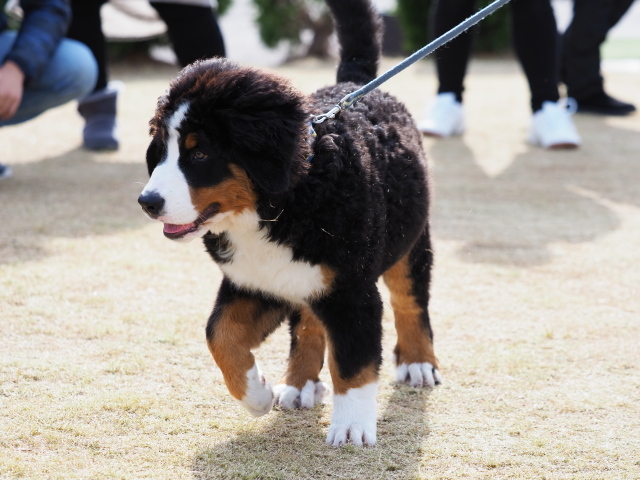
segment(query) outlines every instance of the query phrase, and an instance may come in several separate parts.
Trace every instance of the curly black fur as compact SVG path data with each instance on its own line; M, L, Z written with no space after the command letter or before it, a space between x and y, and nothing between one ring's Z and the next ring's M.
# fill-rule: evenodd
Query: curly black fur
M167 119L186 101L190 109L179 129L197 134L216 165L179 164L192 189L217 185L230 176L233 164L245 170L255 190L255 207L268 240L290 248L294 260L329 267L335 274L329 293L307 302L325 326L331 340L341 376L351 378L368 365L381 363L382 305L376 285L378 278L405 256L409 259L412 294L423 309L423 325L431 339L427 302L432 258L428 227L429 196L427 172L421 137L407 109L390 94L374 91L332 120L314 126L318 137L310 144L307 123L311 116L326 112L344 96L375 77L380 51L379 20L366 0L328 0L335 17L342 50L337 85L324 88L308 97L295 89L285 79L222 59L203 60L185 68L171 85L166 95L160 100L151 125L152 142L146 155L150 173L164 155ZM212 336L224 304L239 295L249 296L265 304L281 301L259 291L252 293L226 279L206 332ZM205 234L204 242L209 253L220 265L230 261L234 247L225 234ZM297 307L283 302L277 306L298 321Z

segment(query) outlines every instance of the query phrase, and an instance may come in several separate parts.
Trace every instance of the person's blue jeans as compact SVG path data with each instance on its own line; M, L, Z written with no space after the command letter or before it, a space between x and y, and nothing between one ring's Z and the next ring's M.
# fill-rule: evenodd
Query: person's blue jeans
M49 109L66 103L72 100L84 97L92 92L97 79L97 64L89 48L79 42L64 38L58 47L49 63L45 68L40 76L31 79L25 86L22 100L16 114L10 119L6 121L0 121L0 127L24 122L33 118ZM4 59L16 39L16 32L12 31L0 32L0 59Z

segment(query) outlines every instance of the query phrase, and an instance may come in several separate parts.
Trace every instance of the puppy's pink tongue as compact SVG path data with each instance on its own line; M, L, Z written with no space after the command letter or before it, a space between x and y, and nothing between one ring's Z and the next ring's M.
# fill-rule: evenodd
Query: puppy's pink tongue
M178 225L165 223L164 226L164 231L165 233L174 234L189 230L193 227L193 223L184 225Z

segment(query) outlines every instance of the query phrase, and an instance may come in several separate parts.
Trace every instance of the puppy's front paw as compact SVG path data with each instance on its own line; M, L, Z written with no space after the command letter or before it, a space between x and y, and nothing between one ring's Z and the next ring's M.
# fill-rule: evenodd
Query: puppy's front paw
M247 389L245 394L239 403L250 412L253 416L260 416L269 412L274 405L275 399L272 387L266 381L264 377L257 366L255 364L252 369L247 372Z
M430 363L426 362L424 363L413 363L409 364L403 363L398 365L396 373L396 382L401 383L409 383L410 386L419 388L424 387L434 387L442 382L442 378L440 372Z
M376 426L374 421L372 425L367 422L365 424L359 423L354 423L346 425L336 425L332 422L329 429L326 441L326 443L338 447L346 444L350 442L357 446L369 445L370 446L375 445L376 441Z
M377 403L376 404L377 383L371 383L363 387L350 389L343 395L334 394L334 403L331 422L327 437L326 442L334 446L341 446L350 442L357 446L370 445L375 445L376 437Z
M323 382L308 380L301 390L285 384L279 384L274 387L275 403L283 409L296 409L298 408L309 409L320 403L327 390L327 386Z

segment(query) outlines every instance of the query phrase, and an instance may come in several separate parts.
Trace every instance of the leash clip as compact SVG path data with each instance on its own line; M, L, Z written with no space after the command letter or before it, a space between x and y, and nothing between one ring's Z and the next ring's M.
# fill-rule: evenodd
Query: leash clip
M314 123L318 124L322 123L328 119L333 119L342 109L343 108L339 105L335 105L331 110L324 114L317 115L312 117L311 122Z

